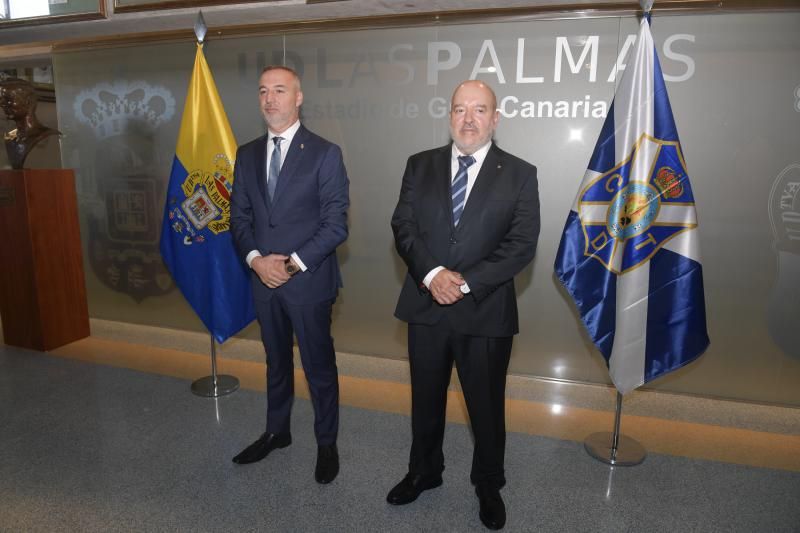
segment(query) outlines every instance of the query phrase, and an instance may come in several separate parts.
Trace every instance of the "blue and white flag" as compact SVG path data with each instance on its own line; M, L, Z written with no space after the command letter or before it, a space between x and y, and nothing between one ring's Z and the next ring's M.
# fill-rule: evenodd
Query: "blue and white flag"
M686 365L704 352L709 343L706 326L702 267L700 263L695 202L648 20L643 16L635 48L621 80L565 226L555 263L556 275L572 297L591 338L606 360L614 385L623 395L660 376Z

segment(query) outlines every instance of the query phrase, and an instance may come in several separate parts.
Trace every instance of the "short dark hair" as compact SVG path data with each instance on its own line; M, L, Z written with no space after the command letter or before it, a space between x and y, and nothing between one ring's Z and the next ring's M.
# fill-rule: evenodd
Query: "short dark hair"
M290 67L281 65L267 65L262 71L262 75L267 72L274 70L283 70L291 74L295 78L297 85L298 90L301 90L301 82L300 78L298 74L295 70Z

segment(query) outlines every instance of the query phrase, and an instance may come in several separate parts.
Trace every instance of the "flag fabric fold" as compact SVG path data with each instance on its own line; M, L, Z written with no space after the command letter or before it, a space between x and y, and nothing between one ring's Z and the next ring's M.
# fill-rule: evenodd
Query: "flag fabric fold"
M624 394L656 378L686 365L704 352L709 343L706 327L702 266L700 261L694 198L648 19L643 16L635 46L617 90L565 225L555 262L556 275L569 293L591 338L606 360L614 386Z
M237 146L209 67L203 54L202 45L198 44L167 191L160 245L163 260L186 299L217 342L221 343L250 323L255 317L248 272L235 251L230 231L230 198L234 179L233 168Z

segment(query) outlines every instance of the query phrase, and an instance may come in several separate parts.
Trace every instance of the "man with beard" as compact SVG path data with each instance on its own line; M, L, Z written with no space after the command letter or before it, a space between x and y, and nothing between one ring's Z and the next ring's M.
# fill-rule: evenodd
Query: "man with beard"
M299 77L291 68L278 66L265 68L259 80L259 104L268 129L267 134L240 147L237 152L231 208L231 229L238 252L252 270L251 280L256 310L267 361L267 409L266 432L232 460L238 464L249 464L261 460L274 450L291 445L290 418L294 392L293 335L297 336L300 354L315 414L314 429L318 447L315 480L323 485L332 482L339 470L337 439L339 416L339 388L331 326L332 307L342 281L335 250L347 237L348 179L340 148L306 129L298 119L303 98Z
M398 202L391 221L397 252L409 268L394 315L408 324L408 344L412 391L412 438L408 474L388 493L387 502L396 505L410 504L424 491L441 485L444 460L442 445L445 427L446 398L452 367L455 363L467 406L474 439L471 479L479 499L479 515L486 528L501 529L506 521L505 506L499 492L505 483L504 466L505 433L504 416L504 392L513 336L519 331L514 278L534 258L539 230L539 203L536 167L499 149L491 139L500 118L493 89L478 80L461 82L452 96L450 115L451 144L409 157Z

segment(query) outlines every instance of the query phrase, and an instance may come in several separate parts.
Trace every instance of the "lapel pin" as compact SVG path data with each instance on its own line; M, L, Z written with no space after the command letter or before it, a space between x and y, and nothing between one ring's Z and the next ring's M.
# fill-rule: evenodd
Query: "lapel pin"
M501 169L502 167L501 163L500 165L499 163L497 166L497 169Z
M300 148L301 150L304 149L304 144L301 143Z

